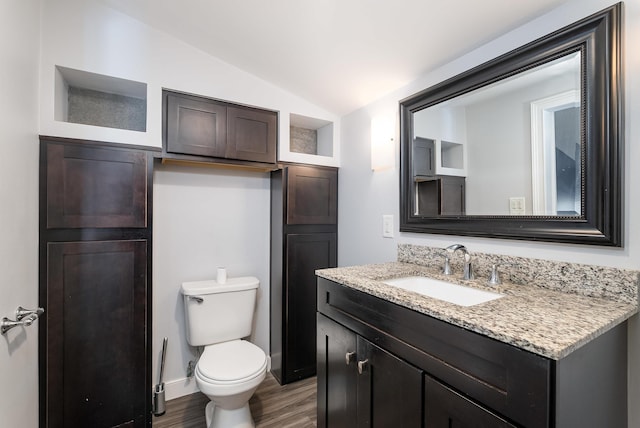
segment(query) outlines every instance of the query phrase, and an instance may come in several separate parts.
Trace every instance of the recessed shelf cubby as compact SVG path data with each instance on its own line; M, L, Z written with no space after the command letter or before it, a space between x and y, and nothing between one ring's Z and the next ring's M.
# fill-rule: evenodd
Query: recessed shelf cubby
M294 114L290 114L290 137L289 148L290 152L307 154L319 156L325 156L329 157L333 156L333 123L329 121Z
M416 136L413 141L412 146L412 173L415 181L421 181L426 177L439 175L466 176L464 145L465 144L431 138L420 137Z
M289 133L288 138L280 138L278 161L337 167L339 167L339 123L330 119L323 119L291 113L289 113Z
M145 83L58 66L56 66L55 87L55 99L54 118L58 121L127 130L131 131L146 132L147 122L147 87Z
M464 169L464 148L463 144L446 141L442 140L440 144L441 165L440 166L445 168Z

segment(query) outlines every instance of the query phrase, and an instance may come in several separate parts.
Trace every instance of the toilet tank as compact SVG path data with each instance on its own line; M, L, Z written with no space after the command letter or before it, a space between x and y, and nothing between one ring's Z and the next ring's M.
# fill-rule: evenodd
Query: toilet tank
M253 317L259 280L253 277L228 278L223 285L214 280L187 282L183 283L181 287L184 302L186 331L188 343L193 346L203 346L247 337L251 334Z

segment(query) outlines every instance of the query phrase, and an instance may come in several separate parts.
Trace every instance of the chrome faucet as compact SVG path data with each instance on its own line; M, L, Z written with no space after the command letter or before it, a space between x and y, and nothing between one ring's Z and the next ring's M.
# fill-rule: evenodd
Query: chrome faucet
M449 257L456 253L454 252L460 251L464 254L464 267L463 280L470 280L474 279L471 261L471 256L467 250L466 247L460 244L455 244L445 248L448 254L445 259L445 263L444 274L451 274L451 270L449 264Z

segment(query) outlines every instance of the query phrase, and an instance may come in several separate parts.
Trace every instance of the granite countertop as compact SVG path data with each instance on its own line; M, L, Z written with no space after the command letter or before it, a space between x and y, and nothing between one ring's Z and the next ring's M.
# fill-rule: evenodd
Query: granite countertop
M459 274L445 276L426 267L410 263L393 262L387 263L317 270L316 274L320 277L330 280L447 322L549 358L558 360L639 312L637 304L598 297L592 297L546 289L540 287L507 283L494 286L487 285L484 278L466 282L458 278ZM425 276L505 294L502 298L469 307L464 307L385 284L380 281L405 276Z

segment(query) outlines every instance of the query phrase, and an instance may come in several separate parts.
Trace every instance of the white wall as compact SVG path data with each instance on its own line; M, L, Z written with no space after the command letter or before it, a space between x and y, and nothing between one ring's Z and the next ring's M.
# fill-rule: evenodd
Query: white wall
M165 377L170 381L166 386L168 396L180 395L181 390L195 388L195 382L184 382L187 361L194 359L192 350L185 341L183 304L179 291L181 282L214 279L216 266L225 266L230 277L255 276L260 280L257 311L254 323L253 341L264 350L269 351L269 269L270 185L269 174L177 166L157 166L154 173L154 255L153 307L155 312L153 329L155 348L161 346L160 341L163 336L169 337Z
M289 114L293 113L333 122L339 132L339 118L328 112L220 60L106 6L94 0L56 0L45 2L43 25L40 126L42 134L91 139L97 136L108 141L161 147L161 89L167 88L275 110L280 112L279 141L289 142ZM147 83L148 89L147 132L143 133L68 123L54 120L54 85L55 65Z
M563 6L536 20L517 29L438 69L368 106L342 118L342 141L349 142L342 145L342 165L339 184L339 262L340 266L396 260L395 243L406 243L443 247L452 243L461 243L475 251L636 269L640 269L640 224L637 219L640 212L640 193L637 187L640 182L640 169L635 166L640 164L640 130L637 118L640 114L640 55L634 43L640 39L640 1L625 2L625 34L626 42L625 91L626 141L625 164L625 247L620 249L589 246L554 244L440 235L398 233L399 193L398 170L372 172L369 164L371 119L380 115L397 116L399 100L564 26L611 5L610 0L571 0ZM640 328L637 315L630 320L629 341L629 427L640 427L640 354ZM396 226L396 239L382 239L382 214L395 214ZM400 151L396 146L396 161Z
M549 78L543 82L501 94L478 103L468 105L466 109L467 141L466 147L468 157L466 188L466 212L471 215L509 215L509 197L525 197L525 214L532 215L531 144L531 102L568 90L573 82L567 82L562 78ZM481 191L492 188L491 192Z
M6 316L13 319L17 306L36 307L38 303L38 132L37 126L38 96L40 1L7 0L0 2L0 114L0 202L0 304L0 318ZM38 322L28 328L15 328L0 338L0 380L2 387L0 394L0 425L8 427L38 427Z
M161 90L168 88L279 111L279 142L289 142L289 113L331 121L339 131L339 118L297 97L93 0L57 0L45 2L43 13L40 112L40 134L161 147ZM261 279L253 341L269 353L269 235L270 195L268 174L194 168L162 167L156 169L154 190L153 305L153 379L157 377L162 338L169 337L165 377L168 399L193 391L193 382L185 382L186 367L194 352L186 343L179 286L184 281L214 278L217 265L226 265L230 276L253 275ZM148 83L147 132L136 132L54 121L54 71L56 65Z

